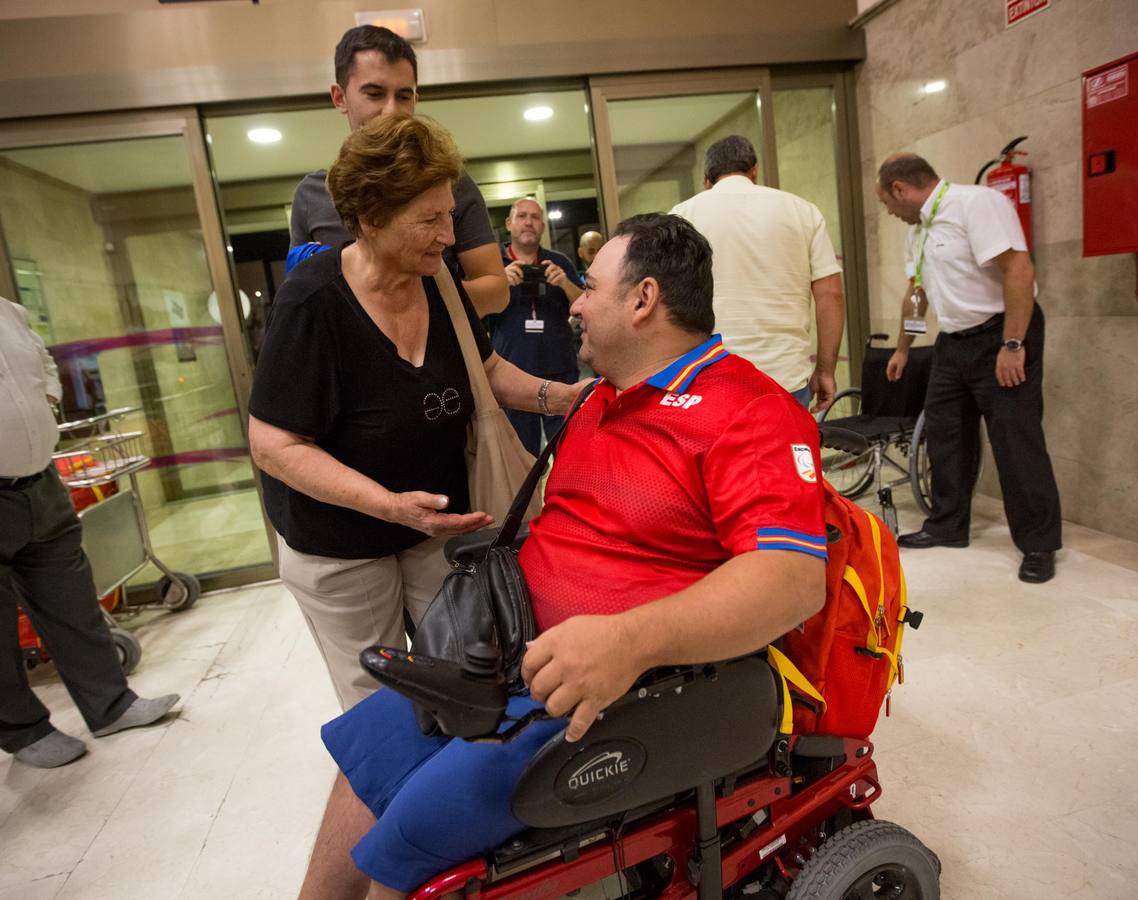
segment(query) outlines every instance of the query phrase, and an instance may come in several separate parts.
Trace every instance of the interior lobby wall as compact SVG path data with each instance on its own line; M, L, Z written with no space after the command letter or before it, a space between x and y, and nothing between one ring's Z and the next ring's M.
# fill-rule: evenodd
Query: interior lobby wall
M1040 303L1046 314L1045 429L1067 519L1114 534L1132 536L1138 529L1138 471L1133 464L1133 442L1138 430L1138 401L1132 363L1138 340L1135 256L1082 257L1081 185L1081 72L1135 51L1138 32L1138 4L1130 0L1053 0L1050 7L1011 28L1005 28L1003 3L980 0L935 4L900 0L864 23L868 55L856 72L872 328L896 336L906 281L903 269L904 225L886 214L873 194L877 167L888 154L908 150L922 155L948 180L965 183L1012 138L1026 134L1027 164L1033 167L1035 258ZM994 466L988 464L981 490L997 495ZM923 84L943 79L948 85L941 93L925 94Z

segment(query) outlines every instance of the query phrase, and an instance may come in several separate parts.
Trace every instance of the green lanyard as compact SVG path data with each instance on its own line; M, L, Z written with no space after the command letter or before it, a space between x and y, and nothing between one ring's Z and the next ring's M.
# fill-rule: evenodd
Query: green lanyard
M922 277L925 253L925 247L932 224L939 209L940 203L951 184L946 181L942 185L935 197L928 219L918 237L918 245L914 279L914 287L919 289L922 285Z

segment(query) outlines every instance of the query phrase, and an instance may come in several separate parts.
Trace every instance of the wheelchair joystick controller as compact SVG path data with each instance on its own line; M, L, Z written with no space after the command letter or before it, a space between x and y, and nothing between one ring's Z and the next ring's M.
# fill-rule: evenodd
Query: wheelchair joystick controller
M500 654L491 644L477 643L465 649L463 663L409 653L400 649L379 646L366 649L360 653L360 664L376 679L424 708L435 718L444 734L454 737L471 738L493 734L504 717L508 696Z

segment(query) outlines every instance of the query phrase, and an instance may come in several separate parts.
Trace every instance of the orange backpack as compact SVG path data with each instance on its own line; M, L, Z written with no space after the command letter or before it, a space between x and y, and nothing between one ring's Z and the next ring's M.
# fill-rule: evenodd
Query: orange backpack
M784 701L782 732L802 734L818 733L865 739L874 729L883 701L887 704L894 682L903 683L902 636L906 623L918 628L923 614L908 610L905 582L894 537L878 518L842 496L828 483L824 483L824 516L829 534L825 606L810 619L768 649L768 659L781 676Z

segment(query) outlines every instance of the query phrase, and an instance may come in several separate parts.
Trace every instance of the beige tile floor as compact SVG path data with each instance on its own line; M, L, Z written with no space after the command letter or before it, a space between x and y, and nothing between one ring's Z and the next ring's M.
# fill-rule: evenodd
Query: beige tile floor
M912 829L940 855L944 865L943 896L951 900L1048 900L1059 898L1129 900L1137 895L1138 775L1131 761L1138 739L1138 545L1069 526L1058 577L1046 586L1025 586L1014 578L1017 561L995 503L980 500L971 549L906 552L905 559L914 605L927 613L924 626L906 638L907 684L896 692L892 718L880 722L875 738L884 791L875 813ZM53 773L33 770L0 757L0 900L179 898L276 898L295 895L333 771L317 737L317 725L336 712L334 699L301 619L283 589L274 584L208 596L189 612L135 620L146 654L132 682L143 693L179 690L184 698L180 716L161 727L91 742L88 757ZM81 722L49 667L32 674L59 727L83 735ZM916 525L914 512L902 509L902 527Z

